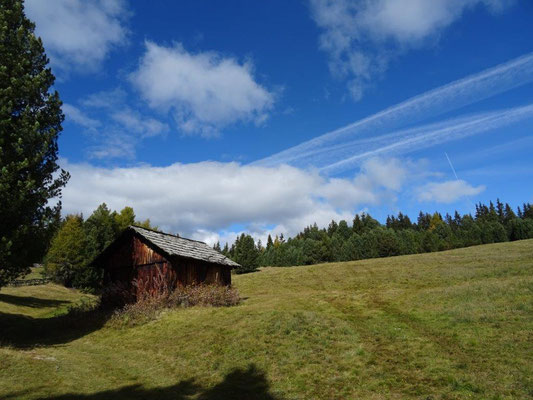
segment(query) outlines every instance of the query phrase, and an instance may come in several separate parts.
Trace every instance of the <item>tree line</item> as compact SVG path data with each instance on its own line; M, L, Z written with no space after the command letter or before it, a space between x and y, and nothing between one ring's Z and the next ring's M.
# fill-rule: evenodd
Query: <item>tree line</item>
M460 215L456 210L453 215L447 214L443 216L437 212L432 214L420 212L416 222L401 212L396 216L388 216L384 225L367 213L356 214L351 224L344 220L331 222L327 228L319 228L316 223L307 227L295 236L286 240L282 234L273 238L269 235L265 247L259 240L257 244L250 235L241 234L230 248L227 243L223 249L218 242L213 247L243 266L237 272L241 273L253 271L262 266L286 266L316 264L326 262L349 261L372 258L431 252L484 244L533 238L533 206L528 203L518 207L516 213L509 204L497 200L496 203L478 204L474 215L468 214Z
M66 216L60 223L44 259L45 274L53 280L66 286L93 290L99 287L103 272L89 264L130 225L136 225L151 229L157 229L157 227L152 227L149 219L142 221L137 221L133 208L126 206L120 212L112 211L103 203L86 219L80 214Z

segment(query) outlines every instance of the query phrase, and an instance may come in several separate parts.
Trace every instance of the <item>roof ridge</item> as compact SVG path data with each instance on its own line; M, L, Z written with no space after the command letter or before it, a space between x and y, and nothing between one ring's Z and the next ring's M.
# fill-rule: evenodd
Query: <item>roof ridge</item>
M129 228L133 227L134 228L138 228L152 232L165 235L174 237L175 238L182 239L194 242L201 243L209 247L211 247L206 243L202 241L201 241L188 238L173 234L161 231L156 230L151 228L147 228L142 226L136 225L130 225Z

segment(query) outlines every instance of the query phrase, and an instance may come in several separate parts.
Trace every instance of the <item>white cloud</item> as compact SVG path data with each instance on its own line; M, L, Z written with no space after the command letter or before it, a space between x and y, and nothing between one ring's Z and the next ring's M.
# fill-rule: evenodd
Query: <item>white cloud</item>
M66 117L66 121L71 121L88 129L96 129L101 125L99 121L88 116L82 111L78 108L69 104L65 103L62 105L62 109Z
M129 102L127 93L119 88L114 90L101 92L91 95L80 101L81 108L68 104L63 104L63 110L66 114L67 120L75 123L85 128L84 133L89 135L93 144L85 150L89 159L113 159L122 158L130 160L135 159L136 147L145 139L166 134L170 129L168 125L139 111L134 106L134 102ZM97 115L98 119L90 117L91 114Z
M390 159L386 160L378 158L371 158L363 166L363 170L371 181L388 189L395 190L399 190L403 185L406 178L407 172L406 168L402 165L398 159Z
M176 44L172 47L166 47L147 41L145 53L141 59L139 67L129 78L152 108L173 114L182 132L189 134L199 133L205 136L216 135L223 127L240 121L261 123L267 118L274 101L274 95L256 81L253 75L253 68L250 62L240 63L233 58L224 57L216 52L191 53L186 51L181 44Z
M119 107L123 104L127 102L128 98L126 91L120 88L116 88L111 90L97 92L90 95L81 100L81 104L85 107L90 108L115 109Z
M513 1L505 0L341 0L311 0L312 17L323 32L320 37L320 48L328 53L330 57L329 67L334 75L349 79L348 86L354 99L359 100L363 95L365 89L373 79L385 70L391 58L410 48L423 46L428 43L434 43L442 31L462 16L465 10L481 4L486 6L491 12L498 12L510 5Z
M127 41L127 30L124 25L124 21L129 15L125 2L120 0L25 0L26 15L36 24L36 34L42 38L47 54L50 58L53 66L65 71L75 69L84 72L90 72L96 70L114 47L124 45Z
M429 183L418 190L418 201L431 201L441 203L452 203L463 197L474 196L485 190L485 186L482 185L478 186L473 186L462 180L453 180L437 183Z
M115 159L121 159L134 160L136 153L136 147L138 143L138 138L126 132L119 128L113 127L97 133L92 138L96 144L89 146L86 150L87 158L92 159L108 160Z
M169 129L168 125L153 118L144 116L137 112L129 108L125 108L112 113L111 118L129 131L137 133L142 135L142 137L152 137L168 131Z
M293 235L308 225L316 222L320 225L327 225L331 219L351 219L356 211L363 205L374 205L384 200L392 189L400 189L399 185L390 181L384 170L388 165L391 177L398 173L397 169L403 169L396 160L386 160L380 163L374 162L366 164L362 172L350 179L327 179L312 171L307 171L284 165L273 168L246 166L235 163L205 162L189 164L175 164L164 167L155 167L147 165L127 168L105 168L82 164L73 164L63 161L61 166L71 172L72 178L63 192L63 212L68 213L82 212L88 216L101 202L105 202L113 209L120 209L127 205L132 206L140 218L148 218L163 229L198 238L211 240L216 237L237 235L232 226L240 226L262 239L267 231Z

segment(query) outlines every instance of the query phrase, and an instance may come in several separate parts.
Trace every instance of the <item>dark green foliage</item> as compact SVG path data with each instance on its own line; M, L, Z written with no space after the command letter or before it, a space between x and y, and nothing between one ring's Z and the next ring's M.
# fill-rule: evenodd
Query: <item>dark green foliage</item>
M410 229L414 227L410 219L407 215L405 215L400 212L397 217L393 216L388 216L387 219L386 224L387 228L391 228L397 231L406 229Z
M510 219L507 229L508 234L511 241L517 240L521 240L533 237L533 219L529 218L525 219L515 218L511 220Z
M55 281L69 287L73 286L76 275L85 267L86 261L86 255L87 239L83 227L83 218L78 215L67 216L51 243L50 248L46 256L45 263L45 273Z
M333 220L332 220L327 229L327 232L330 237L335 233L337 232L338 226L337 222Z
M458 232L458 236L463 247L465 247L482 244L481 233L481 229L474 219L470 215L466 215L462 217L460 228Z
M156 231L160 230L158 226L153 226L151 223L150 219L149 218L143 221L135 221L134 225L142 227L148 229L156 230Z
M358 260L363 258L363 254L362 250L363 242L360 236L354 233L348 240L344 242L341 249L339 261L343 261Z
M351 228L345 220L331 222L326 229L320 229L316 223L307 227L293 238L283 242L277 239L273 243L270 236L265 250L259 255L259 266L283 266L313 264L334 261L344 261L439 251L482 244L533 238L533 207L527 203L518 208L518 217L508 204L504 204L497 200L495 204L491 202L487 205L477 203L475 218L468 214L461 216L456 210L453 216L447 213L444 218L437 212L432 214L420 212L416 224L412 223L409 217L400 212L397 216L388 216L384 227L367 213L355 216Z
M330 255L328 258L332 261L341 261L342 259L342 251L343 243L348 241L345 238L338 233L335 233L327 243L329 248ZM351 236L351 229L350 232L349 230L350 234L349 236Z
M362 213L361 215L356 215L353 221L352 229L354 233L358 234L362 234L368 231L376 228L382 225L376 220L366 213Z
M377 250L379 257L386 257L400 255L401 253L401 246L397 236L394 230L384 228L380 229L375 229L377 245Z
M348 226L348 224L345 220L341 220L339 223L336 234L337 233L342 239L342 240L346 240L350 237L352 233L352 229Z
M259 258L260 252L256 246L253 238L249 235L241 234L241 236L237 238L234 246L232 258L242 266L235 271L238 273L243 273L252 272L256 270L259 265Z
M135 224L135 215L134 211L132 207L127 206L118 213L114 214L115 223L115 227L118 233L122 232L124 230L129 226Z
M0 287L16 277L30 265L41 260L50 237L57 225L61 204L49 205L49 200L60 196L62 188L70 176L57 165L58 139L64 117L58 92L51 90L55 79L50 69L41 40L34 35L34 25L25 17L22 0L1 0L0 5L0 228Z
M270 250L273 246L273 241L271 235L269 234L268 236L266 250ZM227 243L226 246L227 248Z
M419 230L424 231L428 230L430 227L431 216L430 215L426 213L420 212L417 221L417 226Z
M434 252L439 250L440 246L440 238L435 232L428 230L423 233L421 246L421 250L424 252Z
M87 237L87 247L86 251L88 260L92 260L102 252L116 237L119 230L116 221L116 213L111 213L106 204L102 203L91 215L85 222L84 227Z
M406 229L400 231L397 233L400 244L400 250L402 255L421 253L421 233L413 229Z
M118 213L110 210L104 202L84 221L81 216L67 216L53 240L45 259L46 274L56 281L65 285L93 291L100 287L102 275L102 271L98 268L91 265L91 261L98 255L130 225L134 224L135 216L132 207L126 207ZM145 225L151 228L148 219Z

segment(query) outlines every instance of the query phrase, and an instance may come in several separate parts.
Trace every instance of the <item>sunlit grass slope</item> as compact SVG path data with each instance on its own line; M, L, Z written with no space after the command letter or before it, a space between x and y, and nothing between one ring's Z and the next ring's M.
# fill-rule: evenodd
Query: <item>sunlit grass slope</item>
M61 317L52 317L54 309L79 300L80 294L52 285L38 287L8 288L0 290L0 324L11 324L12 328L0 349L0 399L11 399L221 399L524 399L533 397L533 240L490 245L430 254L289 268L266 268L256 273L234 277L234 283L245 300L241 305L230 308L198 308L169 311L150 323L130 328L119 328L109 323L86 321L81 326L61 325ZM13 331L19 326L37 330L33 336L25 333L19 341ZM49 325L39 335L37 324Z

